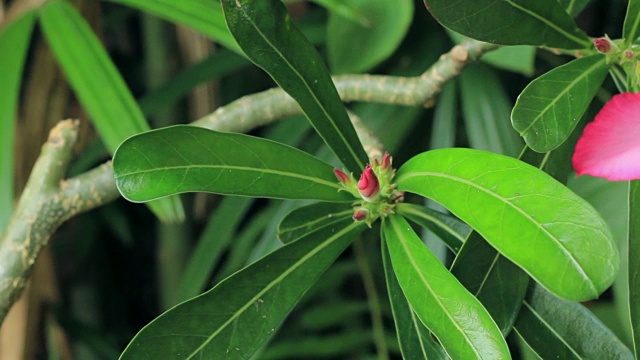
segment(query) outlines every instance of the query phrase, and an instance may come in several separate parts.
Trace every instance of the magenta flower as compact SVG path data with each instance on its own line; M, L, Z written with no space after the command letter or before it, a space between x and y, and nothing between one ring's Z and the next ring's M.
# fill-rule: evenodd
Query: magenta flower
M640 93L623 93L614 96L611 100L604 105L593 121L586 126L584 131L576 146L572 161L578 175L588 174L592 176L605 178L609 180L629 180L640 179Z
M373 170L371 165L367 165L360 178L358 182L358 189L361 195L365 200L369 200L377 195L380 189L379 182L377 177Z

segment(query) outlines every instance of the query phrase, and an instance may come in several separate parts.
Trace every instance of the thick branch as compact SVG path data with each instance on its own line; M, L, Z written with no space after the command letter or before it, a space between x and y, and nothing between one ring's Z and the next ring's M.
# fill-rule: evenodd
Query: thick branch
M77 121L65 120L52 129L47 143L43 146L41 154L32 171L30 178L7 227L0 238L0 316L0 324L9 309L24 287L40 250L45 246L51 235L62 222L79 213L87 211L107 203L119 197L113 178L113 171L110 162L72 179L62 180L71 156L71 149L77 137ZM377 102L413 106L431 106L435 97L445 83L455 77L467 63L474 61L485 52L494 49L494 45L473 41L469 41L453 48L449 53L445 54L429 69L419 77L407 78L377 75L351 75L335 77L334 81L343 100L350 101ZM302 113L296 102L281 89L272 89L261 93L244 97L191 124L220 131L247 132L259 126ZM351 116L365 148L371 157L380 157L382 148L374 135L370 134L362 122Z

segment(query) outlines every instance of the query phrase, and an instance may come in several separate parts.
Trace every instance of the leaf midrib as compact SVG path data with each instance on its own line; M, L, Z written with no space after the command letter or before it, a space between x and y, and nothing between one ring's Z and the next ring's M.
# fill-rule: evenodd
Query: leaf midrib
M477 358L481 358L480 354L476 348L474 342L470 340L466 333L454 319L446 307L445 307L431 287L421 271L416 271L419 278L432 295L434 299L449 319L466 341L466 342L476 355ZM399 241L399 243L402 247L406 255L414 269L420 269L421 267L416 261L411 252L406 246L407 241L403 235L401 229L398 229L399 225L396 220L395 221L392 216L389 220L394 232L396 233L398 239L403 239L403 241Z
M541 224L522 209L500 195L476 184L466 179L441 173L427 172L413 172L401 178L397 178L397 183L401 184L403 180L401 179L408 179L419 176L429 176L443 178L462 183L466 185L481 191L499 200L508 205L534 224L554 242L562 252L566 254L568 259L575 265L575 267L584 278L588 280L587 282L592 291L593 295L598 293L593 282L585 272L581 265L559 240L545 228Z
M350 143L344 136L344 135L337 126L333 119L329 114L322 102L320 102L306 80L279 50L276 46L274 46L255 23L251 17L246 12L244 6L237 1L236 2L238 8L240 8L244 17L253 27L260 36L286 64L301 81L318 106L342 141L343 145L345 145L353 159L359 167L360 169L364 169L364 165L360 160ZM324 140L324 137L321 133L320 135ZM350 169L353 170L360 170L358 169ZM306 113L305 109L302 110Z
M359 222L354 222L332 236L306 254L284 271L280 275L270 282L260 291L235 312L214 332L197 348L185 359L187 360L191 359L195 356L219 334L229 325L244 313L244 311L250 307L272 288L282 281L301 266L308 260L327 247L344 235L345 235L356 227L361 225Z
M272 169L254 168L244 166L222 165L179 165L181 166L159 167L147 170L134 171L122 174L117 174L114 178L117 180L130 176L145 175L149 173L166 171L179 170L202 169L211 169L236 170L250 172L264 173L305 180L340 190L341 188L338 184L315 177L303 175L296 173L280 171Z
M607 59L603 57L603 58L595 63L589 68L579 76L569 83L570 85L565 87L553 101L549 102L545 108L539 112L537 116L533 120L526 128L521 131L522 134L529 132L531 128L539 122L542 118L559 100L565 96L567 92L568 92L575 87L577 83L581 82L583 78L589 75L599 68L601 63Z
M527 307L536 318L545 325L545 327L571 351L578 359L584 358L568 343L564 339L545 319L541 317L535 309L525 300L523 302L523 306Z

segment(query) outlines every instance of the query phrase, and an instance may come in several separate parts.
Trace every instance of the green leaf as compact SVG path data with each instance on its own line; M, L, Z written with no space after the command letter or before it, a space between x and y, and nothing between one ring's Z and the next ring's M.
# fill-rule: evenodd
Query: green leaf
M626 16L624 21L623 30L623 37L625 41L626 46L630 46L640 35L640 0L629 0Z
M342 0L311 0L321 6L325 7L333 13L341 16L345 18L359 23L364 26L367 26L370 22L370 21L365 14L365 12L359 4L350 2L346 2Z
M323 228L307 237L286 245L223 281L209 291L164 313L142 329L125 349L120 359L186 359L190 358L213 359L223 356L227 359L248 359L272 335L302 296L344 250L364 227L362 223L346 220L333 226Z
M558 0L559 2L564 8L572 17L576 17L585 7L587 5L588 5L591 0Z
M469 37L479 40L502 45L530 45L561 48L566 49L579 49L591 47L590 41L585 33L580 30L570 16L556 0L503 0L499 1L489 0L463 1L452 2L448 0L425 0L425 4L436 20L446 27Z
M629 262L629 291L630 313L632 328L634 350L637 357L640 352L640 219L640 181L631 181L629 192L629 225L628 246L629 252L628 256Z
M335 203L315 203L310 205L298 208L287 214L278 225L278 238L285 244L296 240L322 228L351 218L355 209L349 204Z
M511 118L513 126L524 138L527 144L535 151L542 152L553 150L564 142L569 136L584 113L603 82L609 67L606 62L606 57L598 54L577 59L554 69L532 81L523 91L516 102L512 112Z
M396 208L398 213L415 223L431 231L444 241L448 248L457 253L463 244L471 229L468 225L454 217L432 209L426 206L419 206L407 203L399 203Z
M383 222L383 235L387 244L393 268L400 286L408 302L418 317L425 325L440 341L449 356L455 359L473 359L480 358L503 359L510 358L507 346L495 323L478 300L466 290L426 247L404 219L398 215L391 214Z
M178 1L172 0L107 0L107 1L116 3L135 8L154 15L169 21L181 24L194 29L198 31L229 49L237 53L242 54L240 48L226 26L220 4L215 1L209 0L182 0Z
M455 277L482 303L494 320L504 335L508 334L516 319L525 296L529 279L528 275L510 261L501 255L477 232L473 230L458 253L450 270Z
M242 134L224 133L196 127L183 125L160 129L134 136L123 142L114 155L113 164L116 185L124 197L133 202L143 202L174 194L199 191L230 195L292 199L313 199L329 201L352 201L354 196L342 191L336 179L331 166L300 150L275 142Z
M393 270L389 253L387 247L386 241L381 241L384 270L388 293L391 305L397 335L402 355L404 359L448 359L447 355L439 344L432 338L430 333L424 325L417 317L404 295Z
M227 23L232 33L251 61L265 70L277 82L279 86L296 100L318 133L346 167L351 171L357 173L361 172L367 160L367 155L362 147L330 76L320 56L315 49L294 25L285 7L280 1L248 0L221 0Z
M499 79L492 71L485 66L474 65L467 68L460 76L462 108L469 141L473 148L490 151L516 157L523 145L517 134L509 123L509 115L511 108L510 100Z
M0 195L0 234L7 224L12 213L14 205L14 150L15 122L23 68L35 20L35 11L29 11L10 23L4 23L0 31L0 77L2 84L0 88Z
M539 283L557 295L569 300L580 301L595 298L613 282L619 267L619 253L606 223L592 206L548 175L536 168L515 159L478 150L466 149L439 149L417 155L399 169L396 180L399 190L416 193L439 202L481 234L485 239L503 255L522 268Z
M46 3L39 11L40 21L46 39L76 95L91 118L107 148L113 152L122 141L132 135L148 130L149 126L129 90L94 33L75 8L65 1L55 0ZM149 204L162 221L180 221L185 217L179 198L172 198Z
M327 23L327 48L330 67L334 73L357 73L369 70L389 57L398 47L405 36L413 18L414 0L398 0L394 1L380 0L351 0L350 4L366 17L366 23L360 23L346 18L339 14L332 12Z
M633 354L621 341L586 308L578 303L568 302L557 298L538 287L534 287L532 292L524 303L514 329L542 359L634 359Z

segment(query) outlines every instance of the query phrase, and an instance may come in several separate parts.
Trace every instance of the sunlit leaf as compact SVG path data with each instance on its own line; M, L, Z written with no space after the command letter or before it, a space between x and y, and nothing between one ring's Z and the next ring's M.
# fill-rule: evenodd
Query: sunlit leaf
M226 359L248 359L267 340L271 337L301 297L344 250L365 226L347 219L346 221L324 228L298 241L286 245L223 281L207 292L164 313L142 329L129 344L121 356L121 360L132 359L186 359L190 358L213 359L222 356Z
M623 32L623 36L627 45L627 46L633 43L640 35L640 0L629 0L628 4L627 13L624 21Z
M532 166L512 158L473 149L439 149L417 155L402 166L397 173L397 183L400 190L417 193L439 202L481 234L485 239L503 255L522 268L537 281L557 295L570 300L578 301L595 298L611 285L619 269L619 254L607 225L593 207L548 175Z
M448 354L453 358L467 359L484 358L501 359L510 357L506 343L496 325L480 302L467 291L425 246L418 236L401 216L392 214L385 218L382 229L397 280L408 302L418 317L438 339Z
M590 46L589 38L579 28L557 0L508 0L504 1L484 0L452 2L448 0L425 0L425 4L436 20L446 27L469 37L479 40L502 45L530 45L574 49L586 48Z
M521 135L532 149L539 152L546 152L554 149L563 143L569 136L582 116L601 85L608 71L608 67L605 56L597 54L575 60L554 69L532 81L521 93L512 111L511 118L513 126Z
M262 68L288 93L296 100L318 133L348 169L353 172L361 172L368 160L329 74L319 54L294 24L284 5L278 1L248 0L221 0L226 20L231 32L251 61Z
M313 199L331 201L352 201L353 196L341 191L331 166L306 153L292 147L268 140L235 133L223 133L191 126L172 126L131 137L120 146L114 155L113 166L117 187L124 197L132 201L141 202L179 193L200 191L231 195L295 199Z

